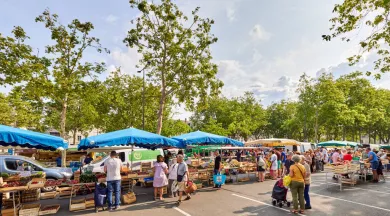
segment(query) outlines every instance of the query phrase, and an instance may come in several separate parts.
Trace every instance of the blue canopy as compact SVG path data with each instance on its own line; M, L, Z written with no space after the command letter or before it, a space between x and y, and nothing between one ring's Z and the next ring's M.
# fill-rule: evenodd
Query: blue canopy
M171 138L180 141L181 145L181 147L184 147L188 145L203 144L230 144L236 146L245 146L242 142L222 136L204 132L200 131L198 131L176 136Z
M0 146L12 146L16 147L16 146L28 148L33 148L47 150L64 150L68 148L68 144L60 137L50 135L21 129L11 127L3 125L0 125Z
M117 146L128 146L133 145L138 147L150 149L154 149L171 146L174 147L178 147L179 143L178 141L156 134L134 128L129 128L127 129L121 130L103 134L86 138L81 140L78 146L78 150L84 150L88 149L108 147Z

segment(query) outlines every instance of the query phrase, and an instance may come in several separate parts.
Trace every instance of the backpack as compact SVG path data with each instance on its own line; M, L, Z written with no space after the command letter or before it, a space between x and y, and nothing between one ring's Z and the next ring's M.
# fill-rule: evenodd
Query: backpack
M258 166L260 167L264 167L265 166L265 162L262 157L259 157L258 162Z

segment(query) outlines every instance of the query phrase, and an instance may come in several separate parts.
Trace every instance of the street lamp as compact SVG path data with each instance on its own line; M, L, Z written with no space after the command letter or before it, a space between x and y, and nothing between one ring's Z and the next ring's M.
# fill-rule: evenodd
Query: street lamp
M140 70L136 72L140 73L143 72L143 82L142 99L142 129L145 130L145 69L150 65L150 61L147 61L146 65Z

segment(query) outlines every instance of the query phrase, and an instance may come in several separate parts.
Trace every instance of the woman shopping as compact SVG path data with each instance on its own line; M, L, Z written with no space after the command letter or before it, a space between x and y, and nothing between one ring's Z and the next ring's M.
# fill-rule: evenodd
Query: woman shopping
M164 162L164 158L162 155L158 155L157 157L157 161L154 165L153 169L154 175L153 185L154 189L154 199L157 200L157 195L159 192L160 200L163 200L163 187L168 185L168 180L166 174L168 174L168 167L166 163Z
M295 155L291 158L294 163L290 168L290 172L289 174L291 178L291 182L290 186L293 199L293 208L291 212L296 214L297 213L303 214L305 209L304 193L305 183L305 175L306 171L305 167L301 164L300 165L301 158L299 155ZM300 209L298 212L298 203L299 202Z

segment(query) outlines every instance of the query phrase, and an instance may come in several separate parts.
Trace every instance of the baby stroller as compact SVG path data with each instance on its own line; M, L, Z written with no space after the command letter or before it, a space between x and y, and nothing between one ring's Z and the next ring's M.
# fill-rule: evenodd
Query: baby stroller
M275 206L283 207L286 203L287 207L289 207L291 206L291 202L287 201L287 198L286 200L288 190L283 184L283 179L279 179L275 184L272 191L272 205Z
M95 201L95 212L98 213L98 207L102 207L103 211L106 209L104 209L107 199L107 186L103 183L101 183L95 182L94 203Z

